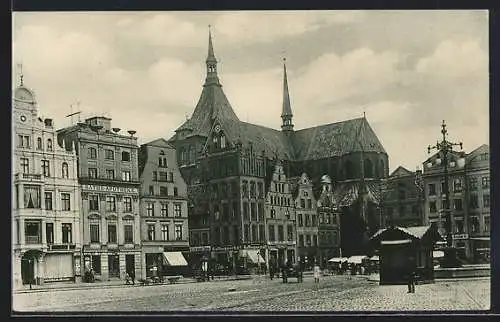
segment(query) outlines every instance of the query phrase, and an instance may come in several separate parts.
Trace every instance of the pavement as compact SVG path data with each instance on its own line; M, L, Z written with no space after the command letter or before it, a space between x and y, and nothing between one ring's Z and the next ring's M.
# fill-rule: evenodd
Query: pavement
M317 291L312 276L306 275L303 283L297 283L294 279L285 284L279 279L270 280L268 276L254 276L250 279L242 280L226 280L195 283L154 285L145 287L105 287L86 289L52 290L49 296L39 292L17 293L13 294L13 310L20 312L63 312L100 314L98 312L157 312L161 313L176 312L217 312L221 313L290 311L294 312L331 311L351 312L356 311L422 311L445 310L488 310L490 305L490 278L444 281L416 286L416 293L408 294L406 285L395 285L381 286L376 282L370 281L367 276L322 276Z

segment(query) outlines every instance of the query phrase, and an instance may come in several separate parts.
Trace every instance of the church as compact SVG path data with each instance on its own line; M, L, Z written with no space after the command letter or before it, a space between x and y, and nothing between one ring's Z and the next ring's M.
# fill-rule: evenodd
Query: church
M188 186L190 239L201 257L210 258L220 265L236 270L240 267L247 268L262 261L282 263L308 260L325 262L333 256L348 256L367 252L367 239L381 226L382 212L380 205L381 187L388 175L388 155L365 116L353 119L301 129L294 129L292 106L290 100L285 62L283 68L283 87L282 124L279 130L241 121L235 113L223 90L217 71L217 65L211 33L209 31L208 52L206 60L206 79L198 102L190 118L177 128L174 136L168 140L176 149L178 162L182 175ZM323 247L318 243L313 255L301 254L297 236L297 215L312 209L317 209L318 220L311 221L319 234L324 230ZM305 176L312 185L312 196L305 197L303 205L296 192L296 180ZM330 212L334 219L326 221L324 216ZM323 225L331 226L322 230Z

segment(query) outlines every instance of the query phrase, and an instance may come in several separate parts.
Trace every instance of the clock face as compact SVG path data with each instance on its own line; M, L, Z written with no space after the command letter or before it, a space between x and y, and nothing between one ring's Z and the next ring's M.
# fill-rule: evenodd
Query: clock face
M218 123L215 127L215 129L214 129L216 133L219 133L221 129L220 125Z

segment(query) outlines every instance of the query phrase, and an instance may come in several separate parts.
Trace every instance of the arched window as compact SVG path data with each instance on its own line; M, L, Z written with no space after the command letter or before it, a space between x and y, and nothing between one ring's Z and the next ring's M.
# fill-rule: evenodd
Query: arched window
M52 141L50 138L47 140L47 149L48 151L52 151L53 148Z
M364 176L367 178L373 178L373 165L370 159L366 158L364 162Z
M220 138L220 145L221 149L224 149L226 146L226 141L225 136L223 133Z
M88 158L91 159L96 159L97 157L97 150L95 148L91 147L89 147L88 152Z
M355 175L354 172L354 166L352 162L350 161L346 161L345 166L346 179L353 179Z
M218 138L216 134L214 134L212 139L214 148L217 148L218 146Z
M39 136L39 138L37 138L37 148L38 150L42 150L43 149L42 144L42 140Z
M66 162L63 162L62 165L62 178L69 178L68 165Z
M187 152L185 148L181 148L181 164L186 164L187 162Z
M195 152L195 148L192 146L190 146L189 151L189 159L191 164L195 163L196 161Z

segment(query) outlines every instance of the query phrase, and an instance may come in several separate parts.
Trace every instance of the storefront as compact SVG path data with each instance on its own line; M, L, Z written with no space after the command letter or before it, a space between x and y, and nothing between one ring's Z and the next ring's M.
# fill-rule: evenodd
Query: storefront
M490 237L477 237L473 238L470 238L473 257L473 262L479 264L486 264L490 263L491 250L490 241Z

